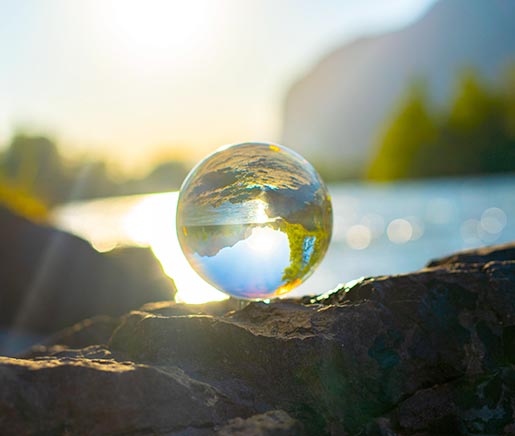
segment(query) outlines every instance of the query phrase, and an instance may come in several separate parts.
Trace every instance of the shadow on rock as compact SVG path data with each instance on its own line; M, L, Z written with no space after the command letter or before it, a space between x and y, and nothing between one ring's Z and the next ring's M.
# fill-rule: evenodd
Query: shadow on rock
M84 319L97 315L118 316L147 302L173 298L175 289L172 281L165 277L159 264L148 249L142 248L121 249L107 255L98 253L85 241L72 235L44 226L37 225L0 208L0 234L2 242L0 247L0 333L9 330L19 336L23 334L33 337L40 337L57 331ZM16 341L12 342L13 334L4 341L3 353L8 352L8 345L16 349Z
M194 306L166 302L149 304L120 318L107 344L75 349L65 345L44 346L27 359L0 358L0 417L0 433L5 434L66 432L76 434L243 435L427 435L514 434L515 360L515 261L494 248L456 255L457 263L447 260L410 274L365 279L352 286L322 296L251 304L239 310L231 301ZM73 345L74 333L55 338ZM504 253L515 245L498 247ZM464 254L472 261L462 262Z

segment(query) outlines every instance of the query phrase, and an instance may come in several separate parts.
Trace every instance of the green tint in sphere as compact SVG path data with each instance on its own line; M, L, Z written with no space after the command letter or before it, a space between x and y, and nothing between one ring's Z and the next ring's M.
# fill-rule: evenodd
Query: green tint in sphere
M200 162L190 173L184 182L178 200L176 223L179 242L187 259L195 271L206 281L221 291L239 299L268 299L287 293L311 275L326 253L332 233L332 205L327 189L313 166L298 154L283 146L267 143L243 143L221 148Z

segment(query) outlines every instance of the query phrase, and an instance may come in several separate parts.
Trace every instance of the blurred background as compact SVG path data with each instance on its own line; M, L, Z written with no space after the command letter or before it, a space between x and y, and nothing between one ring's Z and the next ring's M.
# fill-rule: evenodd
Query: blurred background
M37 223L71 232L88 241L97 251L106 253L130 246L149 247L177 286L179 301L200 302L224 297L200 281L187 266L175 240L175 194L189 169L200 159L222 145L254 140L278 142L299 152L312 162L327 182L334 201L335 223L333 242L324 264L293 295L322 292L363 276L405 272L422 267L431 258L462 249L515 240L515 2L507 0L231 0L76 0L0 0L0 202L4 210ZM141 273L151 262L136 255L128 262ZM13 228L1 224L4 235ZM10 256L10 250L3 250L2 260Z

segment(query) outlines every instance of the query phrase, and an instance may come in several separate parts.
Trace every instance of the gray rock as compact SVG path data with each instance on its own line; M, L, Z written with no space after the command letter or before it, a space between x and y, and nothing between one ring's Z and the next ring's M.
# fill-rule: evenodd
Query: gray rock
M37 225L0 207L0 290L0 329L40 335L50 334L87 318L98 315L119 316L148 302L174 298L175 289L172 280L166 278L159 265L148 249L129 249L108 255L99 254L85 241L72 235L45 226ZM0 347L0 352L7 353L8 337Z
M95 345L103 345L108 343L114 330L118 326L120 319L116 318L101 315L84 320L68 328L62 330L44 339L26 351L19 353L17 357L24 357L26 358L50 355L57 350L62 350L68 348L82 348Z
M428 267L442 266L445 265L449 266L453 264L468 263L466 264L479 263L477 264L486 263L492 261L507 261L515 259L515 244L511 243L505 244L463 251L453 254L449 256L434 260L428 263Z
M246 419L240 418L236 418L230 421L216 432L217 436L302 436L304 433L302 424L298 421L294 419L285 412L281 410L273 410L260 415L256 415Z
M161 301L144 304L139 310L156 315L167 316L178 316L198 314L220 316L239 309L240 305L239 301L233 298L225 300L199 304L193 304L177 303L173 301Z
M122 317L107 345L75 349L60 345L42 350L47 355L29 359L0 359L0 433L153 434L204 436L219 434L247 434L368 435L429 435L514 434L515 390L515 260L509 257L514 244L456 255L457 261L437 261L434 266L414 273L365 279L350 288L344 287L329 295L251 304L237 311L231 302L192 306L169 303L151 303Z
M429 386L444 385L455 380L481 377L509 368L515 353L512 349L515 329L515 261L495 261L481 264L455 264L452 268L436 267L405 275L367 279L353 287L304 304L293 301L278 301L271 304L253 303L235 313L221 317L201 315L162 317L143 312L132 312L114 333L110 345L112 349L122 351L136 361L157 362L174 362L194 377L208 381L238 401L251 401L269 408L282 408L304 423L309 433L316 434L321 431L338 433L340 428L354 435L379 418L388 415L410 397ZM463 410L454 417L464 429L475 425ZM511 405L503 403L504 410L497 426L508 425L512 412ZM402 419L391 424L399 431L403 428Z
M114 330L119 323L119 318L116 318L103 315L100 315L84 320L56 333L47 338L42 344L53 345L61 345L73 348L79 348L97 344L107 344Z
M177 367L151 366L129 362L118 362L114 360L63 357L59 358L48 357L36 360L27 360L0 358L0 431L2 435L39 434L109 435L116 434L158 434L178 432L190 428L212 427L221 424L233 416L250 414L246 407L234 403L213 387L190 378Z

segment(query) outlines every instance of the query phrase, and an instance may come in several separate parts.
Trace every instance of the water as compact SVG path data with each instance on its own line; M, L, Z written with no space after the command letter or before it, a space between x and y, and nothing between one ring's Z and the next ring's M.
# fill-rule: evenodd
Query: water
M365 276L402 273L420 269L431 259L449 254L455 251L515 240L515 176L455 179L385 184L350 183L328 186L333 202L334 221L333 238L325 259L314 274L304 283L292 292L291 296L324 292L346 282ZM222 294L207 286L191 269L182 254L176 238L174 216L178 193L124 197L71 204L55 210L54 221L57 226L76 233L89 240L100 250L106 250L118 245L150 245L167 273L175 279L180 299L191 302L197 302L223 298Z

